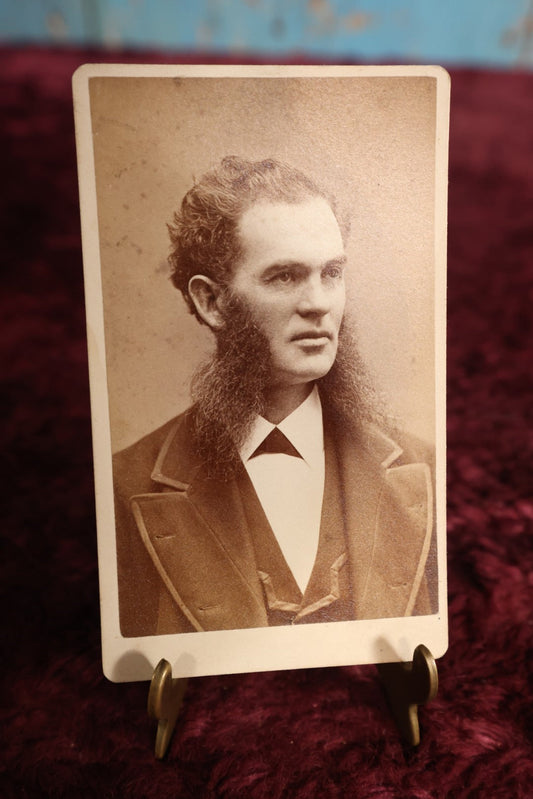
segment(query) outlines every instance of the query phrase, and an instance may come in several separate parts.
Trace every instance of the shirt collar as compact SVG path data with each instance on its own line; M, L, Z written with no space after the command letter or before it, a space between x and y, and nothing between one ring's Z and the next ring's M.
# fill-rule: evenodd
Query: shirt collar
M323 433L322 410L318 389L315 385L313 390L303 403L299 406L281 422L276 426L282 431L297 450L308 465L312 467L323 459ZM276 425L257 415L252 425L250 432L240 451L241 458L245 463L257 448Z

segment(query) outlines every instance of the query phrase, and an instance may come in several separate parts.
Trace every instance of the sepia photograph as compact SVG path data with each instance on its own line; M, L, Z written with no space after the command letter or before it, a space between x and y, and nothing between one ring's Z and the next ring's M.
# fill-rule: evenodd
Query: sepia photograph
M410 660L421 642L438 658L447 647L445 473L446 204L449 76L439 67L238 67L85 65L73 76L91 387L104 672L114 681L149 679L160 658L168 659L176 676Z

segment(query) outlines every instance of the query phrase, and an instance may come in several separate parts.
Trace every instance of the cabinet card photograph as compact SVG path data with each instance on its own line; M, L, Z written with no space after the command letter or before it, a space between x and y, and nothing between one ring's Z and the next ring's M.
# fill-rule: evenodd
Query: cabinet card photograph
M308 667L408 661L419 643L439 658L447 648L445 505L445 331L446 207L449 77L440 67L348 67L84 65L74 75L74 87L92 408L104 673L113 681L149 679L161 657L171 662L174 677Z

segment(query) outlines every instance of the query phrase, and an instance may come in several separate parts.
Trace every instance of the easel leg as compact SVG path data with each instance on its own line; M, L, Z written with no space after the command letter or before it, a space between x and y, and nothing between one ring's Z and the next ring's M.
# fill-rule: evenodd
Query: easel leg
M438 673L435 661L429 650L424 645L420 645L415 648L412 663L386 663L377 665L379 674L383 683L391 711L404 741L411 746L417 746L420 742L420 735L418 717L418 705L426 703L436 696L438 689Z
M150 686L148 698L148 712L150 716L158 721L155 748L155 757L160 760L165 756L173 733L178 715L181 708L188 679L180 678L173 679L171 665L162 658L154 671Z

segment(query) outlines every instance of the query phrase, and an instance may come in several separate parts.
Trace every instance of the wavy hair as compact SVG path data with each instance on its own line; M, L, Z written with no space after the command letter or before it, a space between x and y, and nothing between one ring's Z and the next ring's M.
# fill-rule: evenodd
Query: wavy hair
M185 195L179 212L174 213L173 221L168 227L171 244L169 260L173 285L181 291L190 311L200 320L188 291L188 284L193 275L202 274L227 287L234 266L242 254L238 237L236 233L239 221L244 212L257 202L266 201L294 204L316 197L323 197L335 211L333 200L318 185L299 170L273 159L252 162L233 155L223 158L219 166L206 173Z

